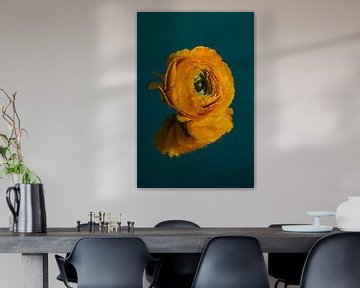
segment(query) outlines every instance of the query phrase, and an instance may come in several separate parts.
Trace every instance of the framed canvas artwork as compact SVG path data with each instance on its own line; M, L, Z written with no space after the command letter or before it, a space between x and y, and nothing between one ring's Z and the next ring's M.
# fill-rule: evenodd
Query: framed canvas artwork
M250 12L138 12L137 17L137 188L254 188L254 14Z

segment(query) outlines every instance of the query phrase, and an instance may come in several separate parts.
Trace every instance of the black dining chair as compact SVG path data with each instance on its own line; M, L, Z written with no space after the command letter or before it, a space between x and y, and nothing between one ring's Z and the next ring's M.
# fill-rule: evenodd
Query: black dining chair
M302 272L307 255L307 253L268 253L268 275L278 280L274 283L274 288L277 288L280 283L283 283L284 287L285 288L289 285L300 285L300 281ZM268 227L273 228L281 228L282 225L289 225L287 224L273 224Z
M200 253L157 253L152 255L162 261L162 266L158 276L154 287L159 288L190 288L192 284L196 271L201 255ZM179 228L201 228L196 223L186 220L166 220L155 225L155 228L161 229L166 228L174 229ZM150 281L153 275L153 266L151 265L147 270L147 279Z
M67 278L67 281L73 283L77 283L77 274L75 269L73 265L69 263L65 262L64 265L65 274ZM87 223L83 223L81 224L80 225L80 229L84 229L84 227L87 231L89 228L89 224ZM60 273L56 278L58 280L63 282L63 279ZM95 223L95 229L98 230L99 228L99 224L97 223ZM67 258L69 255L69 253L67 253L66 256Z
M55 256L61 276L66 287L70 287L65 270L65 263L69 263L74 266L77 274L77 288L92 288L96 287L107 288L143 288L143 275L144 271L149 264L156 262L159 264L155 266L154 278L154 282L160 267L160 262L154 259L150 254L144 242L138 238L107 238L109 237L93 238L81 238L75 246L69 256L65 258L56 254ZM149 286L153 288L153 283Z
M360 232L348 232L346 233L339 233L326 236L316 242L310 251L304 267L300 288L356 288L360 287Z
M244 236L220 236L211 239L208 243L203 252L195 277L192 288L269 288L267 273L261 248L257 239L252 237Z

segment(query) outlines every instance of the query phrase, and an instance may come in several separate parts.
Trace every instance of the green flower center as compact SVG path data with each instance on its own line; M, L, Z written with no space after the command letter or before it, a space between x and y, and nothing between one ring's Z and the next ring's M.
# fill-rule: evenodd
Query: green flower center
M210 89L208 89L209 84L206 76L202 72L195 76L194 81L194 87L195 91L202 95L203 96L207 95L209 91L208 90Z

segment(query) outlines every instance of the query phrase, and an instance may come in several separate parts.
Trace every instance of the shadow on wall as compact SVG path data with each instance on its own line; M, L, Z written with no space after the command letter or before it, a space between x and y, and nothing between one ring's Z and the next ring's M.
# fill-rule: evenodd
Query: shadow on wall
M279 49L275 51L271 51L270 53L264 53L263 55L259 55L258 61L264 63L269 62L276 61L282 58L289 57L293 57L299 54L310 53L314 51L324 49L328 49L335 46L339 46L348 45L360 41L360 30L359 32L348 34L341 36L329 39L322 40L318 42L312 43L308 43L282 49Z
M262 34L257 46L256 125L257 159L261 159L262 164L257 171L257 178L262 177L262 185L272 192L272 198L288 188L289 193L281 196L289 203L295 202L294 195L303 195L295 200L300 202L295 207L309 207L309 209L334 209L334 201L342 202L346 195L356 193L358 186L356 173L360 168L360 156L357 151L360 143L360 116L358 112L360 108L360 100L358 96L360 63L356 56L360 46L360 32L353 33L324 40L281 49L275 48L279 44L273 42L273 23L270 15L257 15L257 32ZM282 214L288 208L290 214L306 213L303 211L290 211L295 205L283 206ZM318 203L323 202L323 207L312 207L312 202ZM278 189L279 184L282 188Z

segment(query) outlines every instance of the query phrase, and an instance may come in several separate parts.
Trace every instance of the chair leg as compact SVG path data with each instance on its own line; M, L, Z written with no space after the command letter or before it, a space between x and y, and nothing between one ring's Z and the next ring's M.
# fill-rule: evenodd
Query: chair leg
M277 288L279 284L280 283L284 283L284 286L282 287L287 288L288 287L287 283L280 280L277 280L274 285L274 288Z

